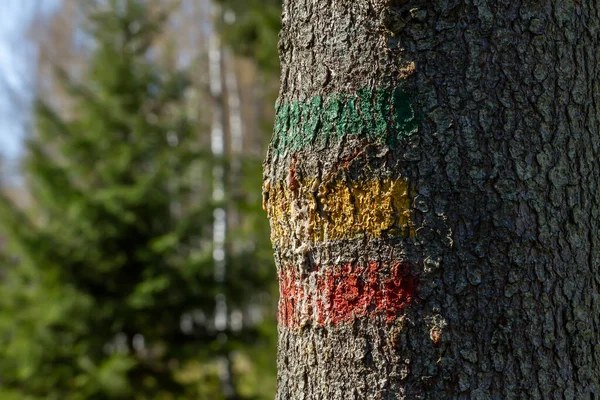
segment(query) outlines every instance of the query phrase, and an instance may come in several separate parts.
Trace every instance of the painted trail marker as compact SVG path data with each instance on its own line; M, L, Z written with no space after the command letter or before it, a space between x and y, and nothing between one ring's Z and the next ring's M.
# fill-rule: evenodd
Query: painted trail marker
M410 136L418 130L418 120L408 95L401 88L377 89L365 89L358 90L355 94L337 94L324 98L319 96L303 101L277 105L276 110L275 131L271 145L276 154L284 154L293 153L313 145L326 146L331 143L340 141L344 136L355 136L367 139L368 141L385 143L393 148L402 136Z
M384 315L387 322L393 321L415 299L416 279L411 273L410 263L402 262L385 263L379 262L370 262L363 266L350 264L319 269L309 273L310 276L301 278L292 267L280 272L280 295L278 321L280 325L292 328L297 328L309 324L325 326L350 323L357 318Z
M302 191L291 190L288 185L280 184L270 189L267 211L271 222L271 238L273 243L282 247L289 246L291 242L296 241L316 243L328 240L349 239L367 234L373 237L380 237L385 234L405 237L414 236L409 210L411 201L407 180L384 179L346 182L335 181L315 187L313 180L300 184Z

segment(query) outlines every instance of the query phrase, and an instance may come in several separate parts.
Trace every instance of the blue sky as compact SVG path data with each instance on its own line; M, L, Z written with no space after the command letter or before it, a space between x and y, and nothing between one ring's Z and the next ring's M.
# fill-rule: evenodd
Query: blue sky
M36 69L35 63L36 49L34 44L27 39L27 31L37 15L49 15L55 8L61 0L2 0L2 7L0 11L0 155L13 160L18 157L22 149L22 140L26 132L26 126L29 115L29 105L33 96L33 85Z

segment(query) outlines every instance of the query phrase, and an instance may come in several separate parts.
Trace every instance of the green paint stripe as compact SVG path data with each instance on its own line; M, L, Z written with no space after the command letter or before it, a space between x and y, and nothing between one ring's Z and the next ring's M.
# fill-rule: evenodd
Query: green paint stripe
M384 143L394 148L402 137L411 135L417 131L418 123L414 109L407 94L401 88L372 90L363 88L353 95L337 94L325 99L320 96L304 101L278 105L276 110L275 133L271 144L276 153L283 154L300 150L312 146L323 147L339 141L345 136L357 136L373 142Z

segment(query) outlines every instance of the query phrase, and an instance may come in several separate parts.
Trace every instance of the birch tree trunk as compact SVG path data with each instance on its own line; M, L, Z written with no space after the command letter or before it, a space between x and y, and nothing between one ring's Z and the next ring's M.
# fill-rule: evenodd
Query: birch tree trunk
M264 202L270 221L280 284L278 379L278 400L309 399L600 399L600 226L598 153L600 142L600 5L597 0L382 0L336 1L285 0L280 45L282 76L275 131L265 164Z

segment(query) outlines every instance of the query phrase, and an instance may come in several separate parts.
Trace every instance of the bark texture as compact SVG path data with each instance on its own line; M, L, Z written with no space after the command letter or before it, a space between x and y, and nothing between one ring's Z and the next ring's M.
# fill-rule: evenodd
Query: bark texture
M596 0L379 0L343 1L285 0L280 47L282 78L275 133L265 163L264 205L271 221L276 261L281 283L277 400L419 399L600 399L600 218L598 153L600 144L600 3Z

